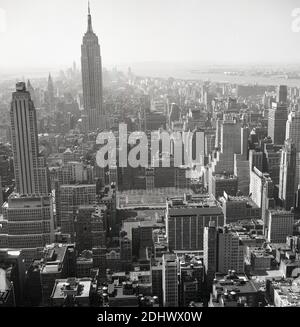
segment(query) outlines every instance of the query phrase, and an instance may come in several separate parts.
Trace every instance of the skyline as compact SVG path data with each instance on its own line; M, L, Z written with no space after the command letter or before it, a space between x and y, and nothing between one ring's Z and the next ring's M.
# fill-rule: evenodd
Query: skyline
M293 21L298 17L292 17L293 10L300 6L295 0L281 1L266 0L262 3L257 0L251 2L232 0L224 2L213 0L208 3L202 0L172 1L145 1L129 0L125 2L120 0L91 1L94 29L99 38L104 67L124 64L155 62L217 64L283 64L300 63L297 54L300 50L300 33L292 30ZM18 70L60 69L70 65L74 61L79 64L81 39L86 28L87 0L73 1L67 0L60 4L57 0L49 2L45 1L29 0L25 2L0 0L1 19L0 40L3 45L0 54L0 68L3 73L14 72Z
M294 1L253 0L250 5L244 0L92 0L43 0L0 0L0 115L0 307L75 307L92 307L99 312L96 322L167 322L200 322L206 308L247 308L300 307L300 62L297 57L300 49L300 10Z

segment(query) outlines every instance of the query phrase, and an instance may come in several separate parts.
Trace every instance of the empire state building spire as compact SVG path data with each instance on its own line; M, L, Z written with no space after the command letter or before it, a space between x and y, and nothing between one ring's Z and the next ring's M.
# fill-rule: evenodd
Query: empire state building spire
M92 20L90 10L90 3L88 0L88 32L92 33L93 32L92 25Z
M88 2L88 31L84 34L81 49L81 58L82 76L83 98L83 105L88 117L90 131L95 131L98 129L103 129L105 126L105 116L103 108L103 99L102 76L102 62L99 41L97 35L93 32L91 15L90 10L90 5Z

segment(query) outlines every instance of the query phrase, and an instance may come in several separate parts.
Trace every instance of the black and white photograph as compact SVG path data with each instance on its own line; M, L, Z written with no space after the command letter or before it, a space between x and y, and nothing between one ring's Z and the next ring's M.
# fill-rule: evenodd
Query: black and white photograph
M92 322L85 325L114 324L130 326L144 322L154 325L168 323L205 325L222 316L233 317L237 311L245 311L245 321L251 318L250 310L279 312L283 308L300 307L300 0L0 0L0 323L2 313L17 320L19 312L27 312L27 319L32 319L43 308L53 323L55 313L63 307L62 316L82 315L85 307Z

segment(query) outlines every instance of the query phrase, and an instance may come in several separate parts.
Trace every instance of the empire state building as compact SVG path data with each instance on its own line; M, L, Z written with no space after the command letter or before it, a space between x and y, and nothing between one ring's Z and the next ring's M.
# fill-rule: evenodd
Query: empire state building
M92 24L92 20L90 12L90 6L88 6L88 26L87 31L84 35L81 50L82 81L83 89L83 100L84 108L88 116L88 121L89 131L94 131L105 128L105 120L103 108L102 69L102 63L99 43L97 35L93 31Z

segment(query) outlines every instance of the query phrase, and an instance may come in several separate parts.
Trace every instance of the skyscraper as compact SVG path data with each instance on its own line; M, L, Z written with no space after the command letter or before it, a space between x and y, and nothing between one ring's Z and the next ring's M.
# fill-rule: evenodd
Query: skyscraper
M295 183L296 161L296 148L294 144L291 139L285 140L285 145L281 153L280 173L279 188L279 197L282 201L283 205L286 210L290 210L294 206L295 202Z
M274 144L279 145L283 145L285 140L286 125L287 117L288 113L286 104L281 102L282 103L272 103L272 108L269 109L268 126L268 134L272 139Z
M178 261L175 254L164 253L163 256L162 284L163 294L163 307L177 307L179 299L178 296Z
M295 146L296 150L296 163L295 182L295 190L296 192L300 183L300 112L298 111L293 111L289 114L288 119L286 125L286 139L291 139Z
M288 90L286 85L281 85L277 88L277 92L276 99L278 103L287 103L287 100Z
M82 80L83 90L83 96L84 108L88 115L89 129L91 132L99 128L104 128L105 124L102 99L102 63L99 44L97 35L93 31L92 24L92 20L90 12L90 5L88 8L88 28L83 38L81 49Z
M58 193L59 200L57 204L58 205L57 209L60 213L59 214L61 221L61 229L63 233L69 233L73 238L75 231L74 220L77 210L80 205L91 205L95 204L96 200L96 184L80 184L76 185L60 185Z
M230 270L234 270L238 273L244 273L244 259L243 246L239 239L238 233L230 230L225 227L224 229L219 229L218 232L218 272L222 273L226 273Z
M286 242L286 237L292 235L293 233L294 213L290 211L280 210L275 210L270 209L272 210L268 210L268 225L267 240L268 242L277 243L282 243Z
M208 227L204 227L204 235L203 239L204 243L203 246L204 252L203 261L207 278L208 284L212 283L213 280L216 272L218 271L217 268L217 255L218 257L217 250L217 241L218 231L213 222L211 222Z
M13 93L10 113L11 121L12 144L14 161L14 169L15 173L16 189L18 193L27 195L34 194L45 194L49 193L49 176L47 167L43 157L39 157L38 136L37 126L36 111L32 100L30 94L27 90L24 82L20 82L16 84L16 92Z
M52 197L47 195L39 196L20 196L13 193L2 207L3 213L2 228L5 227L4 231L0 231L0 248L13 248L22 249L24 254L26 268L37 256L39 251L46 245L54 242L54 229L53 208Z
M54 88L53 81L50 73L48 77L47 94L47 102L50 112L53 112L55 108L54 97Z

